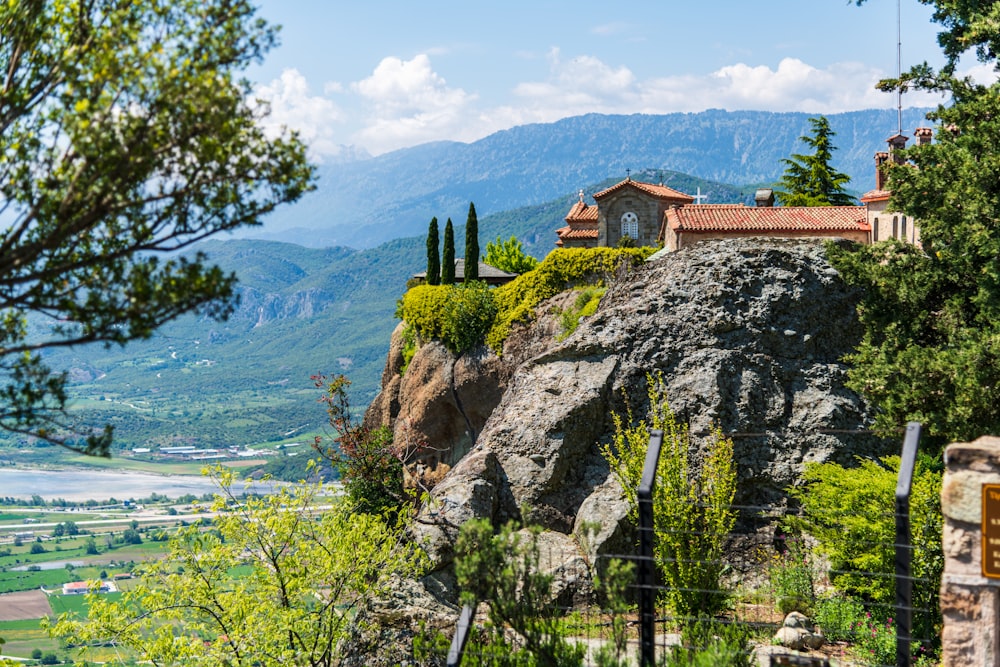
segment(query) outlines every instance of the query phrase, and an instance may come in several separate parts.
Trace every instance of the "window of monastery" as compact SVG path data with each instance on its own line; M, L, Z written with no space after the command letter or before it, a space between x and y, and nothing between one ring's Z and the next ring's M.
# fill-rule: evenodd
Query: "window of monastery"
M873 242L878 242L878 227L879 221L877 217L875 217L873 226L872 230L873 238Z
M898 216L894 216L893 219L892 238L899 238L898 227Z
M901 220L901 239L906 240L907 232L907 220L905 214Z

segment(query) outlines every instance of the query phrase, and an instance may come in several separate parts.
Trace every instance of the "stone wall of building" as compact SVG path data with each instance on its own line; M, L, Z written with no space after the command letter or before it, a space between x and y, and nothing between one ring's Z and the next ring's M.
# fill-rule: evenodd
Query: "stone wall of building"
M621 191L609 195L600 203L599 222L599 238L598 245L604 247L616 247L621 237L622 215L631 211L637 215L639 234L636 245L641 246L645 245L654 246L656 242L663 216L664 207L656 198L636 191L635 189L626 187Z
M987 569L995 571L1000 564L1000 537L990 538L983 533L992 519L1000 529L1000 516L994 517L991 509L984 512L984 495L990 491L988 485L997 485L996 493L1000 494L1000 437L982 437L974 442L949 445L945 454L945 472L942 489L944 572L942 579L940 601L944 624L942 636L942 664L951 667L980 667L988 665L1000 665L1000 577L986 576Z

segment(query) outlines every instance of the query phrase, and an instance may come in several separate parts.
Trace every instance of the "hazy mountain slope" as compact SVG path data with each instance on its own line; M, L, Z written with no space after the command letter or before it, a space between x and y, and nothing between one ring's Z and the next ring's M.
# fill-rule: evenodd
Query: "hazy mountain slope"
M555 192L573 192L592 183L625 177L626 169L666 169L724 183L772 183L783 171L781 159L804 149L798 138L809 133L808 114L712 110L698 113L657 115L584 115L546 124L526 125L499 132L473 143L437 142L397 151L367 160L320 166L318 190L306 196L301 203L273 214L263 228L249 232L255 238L278 239L315 247L338 245L370 247L392 238L422 234L431 215L464 223L469 201L475 201L480 216L549 201ZM860 193L874 187L873 155L897 129L894 110L869 110L829 115L831 127L836 132L834 166L852 176L851 188ZM926 125L925 110L904 110L903 128Z

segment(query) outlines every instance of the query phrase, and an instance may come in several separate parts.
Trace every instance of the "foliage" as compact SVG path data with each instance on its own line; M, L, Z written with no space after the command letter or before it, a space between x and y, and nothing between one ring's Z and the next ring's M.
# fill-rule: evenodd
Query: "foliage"
M404 320L422 340L438 340L454 353L462 353L482 344L496 317L497 309L492 290L484 283L476 281L453 285L431 286L418 286L407 291L402 298L397 309L397 316Z
M574 332L578 326L581 318L593 315L596 311L602 297L607 289L602 287L586 287L579 290L576 298L571 307L561 311L559 316L562 333L557 337L560 341Z
M834 463L807 463L803 475L804 485L789 490L790 495L800 501L804 516L793 523L818 540L817 549L830 561L830 580L842 592L878 603L891 604L894 600L895 489L898 475L899 457L889 456L879 460L859 459L857 468L846 468ZM910 498L913 592L914 622L914 636L924 638L937 637L941 620L938 596L944 561L942 549L941 473L931 469L926 459L918 458Z
M423 562L419 551L402 540L402 532L375 515L355 512L349 503L323 498L324 511L316 512L321 485L283 486L274 493L237 500L232 491L233 474L216 469L221 490L211 508L217 514L216 531L204 532L195 526L184 527L170 541L170 556L139 565L137 585L114 602L100 595L88 595L89 618L84 621L63 613L50 632L75 646L109 642L134 650L140 659L159 664L212 665L339 665L341 644L361 617L358 613L369 599L388 593L394 576L419 574ZM230 574L236 567L245 575L235 578ZM127 659L119 656L115 665Z
M407 324L403 328L401 332L401 337L403 345L401 350L402 362L400 369L400 375L404 375L417 349L417 339L415 330L411 325Z
M514 235L505 241L499 235L495 241L487 243L484 263L488 265L509 273L522 274L537 268L539 263L537 259L528 255L524 250L520 241Z
M863 618L857 621L854 627L855 650L867 664L878 665L890 665L897 664L897 645L896 630L891 617L883 620L867 611Z
M911 419L923 423L926 432L942 441L969 440L1000 429L1000 241L1000 82L982 85L952 76L960 55L974 50L979 61L995 69L1000 38L995 3L920 0L935 8L933 19L945 28L937 35L948 62L939 73L925 64L914 67L899 79L879 82L883 91L914 88L946 94L950 101L927 116L938 125L934 143L902 151L908 165L887 164L887 187L892 193L888 207L919 221L921 248L909 247L890 241L835 253L831 259L847 281L865 288L859 312L866 331L861 344L850 358L850 386L866 395L878 409L878 427L889 433Z
M585 653L585 646L567 640L565 627L560 611L552 602L551 589L553 576L539 571L540 556L537 527L519 532L513 524L506 524L496 535L488 520L476 519L462 525L455 547L455 571L463 603L474 606L484 601L489 607L488 619L475 638L477 651L467 651L465 664L516 665L520 666L581 664ZM516 635L516 640L511 642L504 631L509 627Z
M804 544L800 535L783 537L784 549L783 553L775 554L768 563L768 580L775 599L777 609L784 615L797 610L807 615L811 613L815 595L813 583L815 569L810 551Z
M335 434L332 446L325 445L323 439L317 435L313 448L336 467L353 511L396 518L404 505L409 501L403 484L403 460L410 453L394 443L392 430L385 426L373 427L357 424L353 421L347 389L351 383L343 374L330 378L323 375L313 376L316 387L324 392L320 400L326 405L330 425Z
M830 641L843 641L854 642L856 638L856 631L864 616L865 612L864 605L860 602L850 597L837 595L829 595L821 598L817 601L816 608L813 619L820 629L825 638Z
M148 338L160 326L189 311L222 318L231 311L234 277L209 264L205 255L181 256L173 253L220 232L255 223L282 203L295 201L309 188L313 170L306 163L304 145L292 134L269 139L258 121L267 110L252 101L251 83L240 75L275 44L275 29L254 16L254 4L241 0L152 0L140 3L96 2L10 2L0 5L0 65L6 80L0 91L0 211L5 219L0 237L0 373L3 377L0 427L93 454L107 455L113 430L84 427L67 414L67 375L52 372L42 354L46 350L92 343L112 345ZM31 331L29 314L43 322L43 332Z
M474 204L470 202L465 231L464 280L466 283L479 280L478 265L480 257L480 251L478 237L478 221Z
M441 263L439 250L438 222L436 217L433 217L430 222L427 237L427 256L426 283L430 285L436 285L441 283Z
M626 419L614 413L615 434L611 443L602 446L602 452L623 489L630 506L630 517L635 521L638 513L637 494L649 441L649 429L663 430L663 441L653 496L655 542L654 551L665 587L664 599L676 616L686 617L714 614L724 608L727 597L721 582L724 566L724 541L734 525L736 516L732 504L736 488L736 472L733 461L733 444L716 428L704 444L700 469L696 475L691 461L693 450L687 426L677 422L666 400L662 377L647 376L648 418L634 424L630 406Z
M575 248L571 249L557 249L551 252L537 268L496 289L494 295L498 309L496 319L487 337L487 344L499 354L514 323L529 321L535 317L534 309L542 301L552 297L567 289L581 285L601 285L620 271L640 265L652 252L651 248L630 249L595 248L590 249Z
M783 159L786 169L778 184L782 189L775 193L783 206L849 206L855 203L854 198L846 192L845 187L850 180L848 175L837 171L831 166L832 152L837 149L830 140L836 134L830 127L828 120L824 115L808 119L813 129L811 136L804 136L799 139L813 149L812 154L794 154L789 158Z
M754 663L749 642L750 637L747 627L737 624L718 623L709 618L701 617L685 624L683 628L681 645L669 646L661 662L662 667L752 667Z
M451 285L455 283L455 258L454 233L452 221L448 217L444 232L444 245L442 261L442 277L441 284L447 285Z

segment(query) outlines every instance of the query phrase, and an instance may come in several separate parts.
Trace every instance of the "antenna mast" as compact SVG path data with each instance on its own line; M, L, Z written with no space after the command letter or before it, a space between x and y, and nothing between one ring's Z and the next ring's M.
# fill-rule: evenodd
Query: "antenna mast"
M901 0L897 0L897 93L897 109L898 135L902 135L902 94L901 71Z

